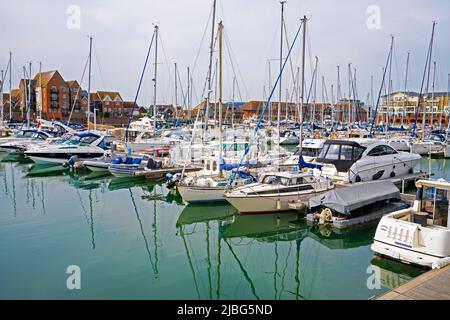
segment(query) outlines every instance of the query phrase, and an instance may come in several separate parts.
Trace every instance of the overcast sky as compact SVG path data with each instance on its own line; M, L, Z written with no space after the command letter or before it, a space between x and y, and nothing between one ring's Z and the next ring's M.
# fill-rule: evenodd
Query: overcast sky
M13 51L13 81L16 87L24 65L31 61L34 74L38 69L38 61L42 62L43 70L58 69L66 80L80 79L88 54L88 34L94 37L92 89L119 90L125 100L133 100L155 22L160 26L160 37L157 102L173 103L174 62L178 63L183 90L187 87L186 68L194 69L194 102L201 98L208 68L208 50L211 28L208 24L213 0L108 0L88 1L42 0L36 1L14 0L0 0L0 68L6 69L9 51ZM329 92L331 84L336 84L336 66L341 65L342 91L347 92L347 67L357 68L358 96L364 101L370 89L370 76L375 76L375 95L379 89L381 74L388 53L391 33L395 36L395 51L392 72L394 89L403 88L407 52L412 53L408 90L418 90L425 62L426 52L431 34L432 20L437 21L434 59L437 63L436 89L446 91L450 62L449 22L450 0L425 1L421 0L288 0L285 7L288 38L291 43L303 15L309 17L306 80L310 82L314 57L319 56L319 77L324 76ZM217 0L217 22L223 20L227 40L224 51L224 100L231 100L233 75L228 52L230 50L237 78L236 100L261 99L269 80L268 64L270 59L273 83L277 70L279 52L280 32L280 2L275 0ZM153 64L149 64L139 98L140 104L149 105L152 100L152 84ZM380 7L380 29L368 29L367 20L372 16L366 12L371 4ZM74 16L66 12L72 4L80 9L80 28L67 28L67 21ZM283 82L283 95L292 90L291 70L287 68ZM300 38L293 50L292 59L295 70L300 61ZM318 100L322 94L318 84ZM86 77L82 87L87 87ZM206 27L205 39L201 42Z

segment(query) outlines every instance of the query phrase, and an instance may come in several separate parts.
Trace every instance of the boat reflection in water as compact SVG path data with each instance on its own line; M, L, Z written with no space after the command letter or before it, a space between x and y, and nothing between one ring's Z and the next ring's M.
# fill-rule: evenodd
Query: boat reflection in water
M399 287L405 284L414 278L424 273L426 270L415 267L411 265L406 264L396 261L380 257L375 255L371 262L372 265L378 267L380 272L380 278L382 286L388 289L394 289Z

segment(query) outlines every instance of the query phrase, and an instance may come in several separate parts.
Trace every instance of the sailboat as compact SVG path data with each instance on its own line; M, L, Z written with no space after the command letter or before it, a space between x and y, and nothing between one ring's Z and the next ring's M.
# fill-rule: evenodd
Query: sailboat
M184 201L189 203L196 202L204 202L225 201L225 193L230 186L230 177L224 177L223 170L225 164L223 160L223 146L222 109L223 105L222 100L222 50L223 28L221 21L218 28L219 46L219 114L218 137L218 157L209 157L204 159L206 166L202 176L196 177L185 177L178 185L178 190ZM238 172L240 176L231 183L231 187L238 187L253 182L254 178L246 172L242 170ZM239 165L233 169L239 171ZM209 73L212 71L210 67ZM213 54L212 49L210 54ZM214 26L213 31L214 34Z

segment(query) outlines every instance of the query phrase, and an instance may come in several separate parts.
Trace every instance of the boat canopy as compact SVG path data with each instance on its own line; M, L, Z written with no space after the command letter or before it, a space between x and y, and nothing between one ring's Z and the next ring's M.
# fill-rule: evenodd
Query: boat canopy
M355 185L351 187L342 188L338 188L321 195L311 198L308 205L311 208L322 206L343 214L348 214L352 211L379 201L394 199L400 199L400 191L391 181L385 180L387 181L378 181Z

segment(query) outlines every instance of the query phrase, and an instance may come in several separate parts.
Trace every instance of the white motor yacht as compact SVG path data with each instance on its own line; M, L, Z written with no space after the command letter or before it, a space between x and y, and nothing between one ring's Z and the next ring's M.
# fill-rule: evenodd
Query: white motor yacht
M432 268L440 268L446 265L450 264L450 214L449 207L450 183L442 179L437 181L429 180L420 180L416 182L417 192L417 196L413 206L407 209L397 211L383 217L378 224L373 243L371 249L377 254L407 263Z
M226 200L243 214L249 214L288 211L290 210L289 203L293 201L306 201L311 197L334 188L333 182L328 178L319 176L317 177L310 173L290 172L273 172L269 173L262 173L258 183L254 183L237 188L225 194Z
M386 179L403 176L413 173L413 168L421 158L418 154L403 152L399 152L384 142L372 139L349 139L345 140L329 140L325 142L321 152L315 162L323 165L321 173L336 180L348 183L369 181Z
M25 155L32 159L35 162L41 164L65 164L72 156L76 156L81 159L96 158L103 156L105 152L106 146L105 136L92 132L79 132L74 134L71 138L61 143L38 146L29 149L25 151Z

